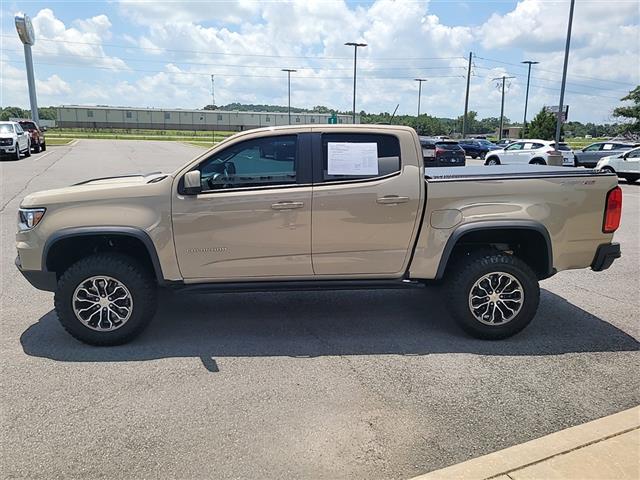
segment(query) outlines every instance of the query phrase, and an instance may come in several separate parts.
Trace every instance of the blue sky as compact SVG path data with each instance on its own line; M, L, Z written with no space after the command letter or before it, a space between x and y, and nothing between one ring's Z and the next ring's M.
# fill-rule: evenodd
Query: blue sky
M359 52L357 110L391 111L400 103L399 113L415 114L417 99L416 77L424 78L421 112L453 118L463 113L466 63L469 50L475 54L469 107L482 117L499 115L500 93L493 78L507 75L516 77L509 82L505 100L505 114L513 120L522 121L527 74L522 59L542 62L533 69L529 102L531 115L545 105L557 104L568 13L569 0L475 1L298 1L146 2L125 0L105 2L70 1L62 2L1 2L1 105L28 105L22 49L13 26L13 15L20 10L32 16L37 36L34 55L40 105L91 104L184 108L200 108L211 101L210 73L216 75L216 104L236 102L286 104L286 77L281 68L297 68L292 77L292 105L303 107L323 105L342 110L351 109L351 87L352 49L342 45L348 41L364 41L370 45ZM613 122L611 114L620 97L640 82L640 13L637 1L577 1L566 100L570 107L570 120Z

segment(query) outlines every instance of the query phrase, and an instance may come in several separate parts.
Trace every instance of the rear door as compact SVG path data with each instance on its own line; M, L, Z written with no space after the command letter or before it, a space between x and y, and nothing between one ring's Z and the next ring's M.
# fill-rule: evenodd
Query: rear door
M402 275L406 269L421 207L420 199L425 183L422 171L413 161L418 153L413 137L406 132L399 131L397 135L386 130L380 133L318 133L314 138L314 181L312 207L312 262L315 275L338 276L363 275L396 277ZM366 169L358 166L366 162ZM366 161L360 162L364 154Z

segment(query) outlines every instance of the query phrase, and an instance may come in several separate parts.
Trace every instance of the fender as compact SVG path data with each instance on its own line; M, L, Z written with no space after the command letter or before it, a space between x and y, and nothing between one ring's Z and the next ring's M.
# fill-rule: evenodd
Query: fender
M46 272L47 259L50 249L59 241L68 238L82 236L100 235L102 234L115 235L135 238L141 241L145 247L151 260L157 282L161 285L165 283L160 262L157 253L155 246L147 233L143 230L138 228L127 226L89 226L87 227L77 227L65 228L52 233L46 241L43 249L42 258L42 270Z
M549 233L545 226L538 222L531 220L497 220L495 221L482 221L465 224L455 229L447 241L437 269L436 280L442 279L450 256L458 240L464 235L470 232L488 230L505 229L531 230L541 234L546 242L548 256L546 274L543 278L548 278L554 274L552 245Z

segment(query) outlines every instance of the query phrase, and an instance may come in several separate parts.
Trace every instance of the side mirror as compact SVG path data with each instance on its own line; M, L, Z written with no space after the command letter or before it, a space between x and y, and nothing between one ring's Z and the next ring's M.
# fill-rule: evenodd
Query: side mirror
M24 132L17 132L17 136L18 135L20 136L24 134Z
M42 126L41 129L44 133L45 132L47 131L47 127L46 126Z
M186 195L195 195L199 194L202 190L201 181L201 174L199 170L193 170L186 173L183 178L184 182L184 186L183 190Z

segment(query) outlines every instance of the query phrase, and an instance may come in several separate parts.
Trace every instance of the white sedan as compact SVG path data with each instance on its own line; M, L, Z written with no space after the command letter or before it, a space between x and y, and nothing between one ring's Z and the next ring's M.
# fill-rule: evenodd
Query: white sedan
M512 164L520 164L524 163L533 164L544 165L548 164L548 155L554 152L555 141L540 140L535 139L531 140L520 140L515 142L500 150L495 150L488 152L485 158L485 165ZM575 155L569 146L565 143L559 143L559 150L563 158L563 166L575 166Z
M604 157L599 160L595 169L612 172L625 179L630 183L635 182L640 178L640 147L618 154Z

